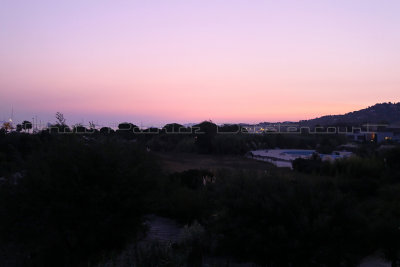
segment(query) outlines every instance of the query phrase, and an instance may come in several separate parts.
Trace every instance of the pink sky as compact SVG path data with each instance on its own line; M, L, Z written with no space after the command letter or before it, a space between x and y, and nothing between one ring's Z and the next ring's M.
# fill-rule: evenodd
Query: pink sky
M37 114L42 121L54 121L55 111L63 112L69 123L93 120L103 123L122 121L156 125L168 122L196 122L207 119L219 122L244 122L277 121L306 119L328 114L338 114L360 109L379 102L399 102L400 96L400 0L268 1L238 1L232 0L194 1L72 0L64 1L42 0L2 0L0 8L0 120L8 117L13 106L16 120L30 119Z

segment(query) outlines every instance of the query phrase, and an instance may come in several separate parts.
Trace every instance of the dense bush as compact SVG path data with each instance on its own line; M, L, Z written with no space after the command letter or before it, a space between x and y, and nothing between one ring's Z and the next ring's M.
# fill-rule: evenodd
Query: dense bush
M180 140L176 137L138 137L136 133L120 136L118 132L108 135L97 133L91 135L59 134L43 133L37 135L23 134L6 134L0 136L0 259L1 266L92 266L124 248L127 243L135 245L145 232L142 222L143 215L151 213L172 218L180 223L194 226L185 228L186 238L174 247L157 245L146 247L125 259L134 258L134 262L158 266L164 262L170 265L200 265L204 258L219 258L237 261L254 262L264 266L355 266L366 256L379 251L395 264L400 252L400 211L399 150L384 151L330 163L317 159L296 161L295 168L298 172L280 171L268 172L225 170L210 172L206 170L190 170L178 173L166 174L158 166L157 160L145 148L147 143L157 140L161 142L160 148L173 147L184 140L193 140L192 145L198 146L190 135ZM226 138L215 136L209 140L203 140L212 153L241 153L243 147L271 146L288 141L288 145L301 144L308 147L309 136L288 137L279 135L253 136L245 134ZM314 142L321 142L316 136Z
M1 262L20 263L24 262L34 266L73 266L94 259L104 251L108 251L122 246L126 240L133 238L141 228L142 215L149 212L146 208L154 190L155 179L160 175L153 160L134 146L123 142L89 142L75 136L60 136L42 140L28 156L26 160L18 166L23 169L23 177L17 181L12 181L12 176L0 186L0 245L4 248L15 248L21 255L14 259L15 254L2 255ZM25 154L27 148L21 144L19 153ZM36 135L22 138L30 138L37 141Z

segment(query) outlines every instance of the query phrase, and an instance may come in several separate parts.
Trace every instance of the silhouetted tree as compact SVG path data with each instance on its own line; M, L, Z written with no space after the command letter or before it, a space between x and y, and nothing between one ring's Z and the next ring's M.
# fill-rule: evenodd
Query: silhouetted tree
M23 129L21 124L17 124L16 126L16 130L17 132L21 132L22 130Z
M86 133L87 131L87 129L81 124L76 124L73 128L73 132L76 133Z
M167 124L162 128L163 130L163 132L171 133L175 133L186 132L187 130L187 128L180 124L176 123L169 123L171 124Z
M118 124L118 130L123 131L135 132L139 131L139 127L138 126L131 123L125 122Z
M31 128L32 130L32 123L30 121L26 121L26 120L22 122L22 127L25 131L28 130L28 134Z
M104 134L108 134L114 132L114 130L109 127L103 127L100 129L100 133Z
M56 116L56 124L63 126L66 125L66 119L65 119L63 114L59 112L57 112L55 116Z
M215 124L211 121L205 121L192 127L195 129L194 135L195 133L196 145L198 146L199 152L204 153L208 153L212 152L212 141L217 132L217 125Z
M55 118L56 116L56 124L51 126L49 130L50 132L54 132L54 128L59 132L63 133L64 132L70 132L70 129L66 123L66 119L65 119L63 114L59 112L57 112Z
M89 128L93 130L97 129L96 128L96 126L94 122L93 121L89 121Z

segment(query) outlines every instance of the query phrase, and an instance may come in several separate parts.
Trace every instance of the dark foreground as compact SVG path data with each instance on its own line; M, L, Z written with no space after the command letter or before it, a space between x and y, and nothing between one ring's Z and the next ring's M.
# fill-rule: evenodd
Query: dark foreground
M396 265L400 255L400 150L367 153L354 159L344 160L336 164L323 164L317 161L297 163L296 171L280 170L266 164L252 162L239 156L222 157L214 155L155 153L146 151L146 143L107 136L84 138L78 135L55 135L42 133L37 135L21 134L0 135L0 266L201 266L215 258L215 266L226 266L230 264L244 262L266 266L357 266L363 258L377 253ZM171 242L148 242L147 232L155 234L146 222L151 214L157 218L169 218L182 232Z

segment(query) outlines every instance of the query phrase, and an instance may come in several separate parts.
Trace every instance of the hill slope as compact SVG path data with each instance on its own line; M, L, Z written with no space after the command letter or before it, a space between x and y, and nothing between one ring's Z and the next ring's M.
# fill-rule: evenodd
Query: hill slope
M347 113L342 115L329 115L309 120L305 120L299 121L299 124L309 126L322 125L320 126L333 125L361 124L370 123L399 124L400 124L400 102L394 103L388 102L390 103L379 103L364 109Z

